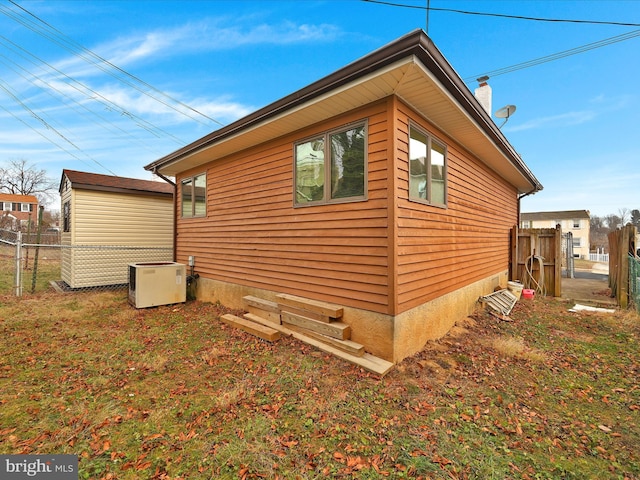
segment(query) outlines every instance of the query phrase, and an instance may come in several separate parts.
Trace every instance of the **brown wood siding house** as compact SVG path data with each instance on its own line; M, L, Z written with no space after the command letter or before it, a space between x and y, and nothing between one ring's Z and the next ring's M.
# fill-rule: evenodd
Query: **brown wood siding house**
M313 84L144 167L153 172L177 177L176 252L179 263L194 255L198 279L197 297L240 308L247 293L272 300L280 292L344 305L343 321L351 325L353 340L363 344L370 353L395 362L422 349L426 341L444 335L456 320L470 313L479 297L508 282L511 228L518 224L519 196L539 191L542 187L488 115L423 31L415 31ZM346 148L338 143L347 136L353 144L358 132L364 132L363 165L359 171L364 190L333 198L334 177L347 176ZM325 175L332 191L316 202L313 182ZM344 157L332 164L319 164L311 158L323 152ZM430 149L428 161L409 152ZM323 141L332 145L332 149L319 151Z

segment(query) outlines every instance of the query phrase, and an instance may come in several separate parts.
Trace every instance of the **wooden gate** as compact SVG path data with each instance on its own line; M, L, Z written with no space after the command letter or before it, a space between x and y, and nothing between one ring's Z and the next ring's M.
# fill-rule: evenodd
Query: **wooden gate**
M629 307L630 283L629 254L634 255L636 251L635 241L637 230L635 226L628 225L624 227L608 234L609 250L609 286L611 289L611 295L617 299L618 304L621 308L625 308Z
M538 229L521 229L516 227L512 228L511 279L522 282L525 288L530 288L536 290L538 294L561 297L562 251L562 232L558 225L556 228Z

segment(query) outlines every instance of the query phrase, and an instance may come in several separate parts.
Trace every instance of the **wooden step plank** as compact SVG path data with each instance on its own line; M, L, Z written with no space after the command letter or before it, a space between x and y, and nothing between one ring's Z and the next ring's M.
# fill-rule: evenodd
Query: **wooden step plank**
M269 320L259 315L252 313L245 313L244 316L245 319L255 322L273 329L278 331L284 335L291 336L293 332L288 328L279 324L274 324Z
M367 353L362 356L356 356L345 352L331 345L329 345L297 331L293 331L292 336L297 339L315 347L322 351L329 353L349 362L359 366L369 371L382 377L392 369L394 364L385 360Z
M265 311L269 311L279 313L279 308L277 303L272 301L265 300L254 296L248 295L243 297L243 299L245 306L252 306L261 309Z
M225 323L240 329L246 332L268 341L272 342L278 340L280 337L280 332L273 328L256 323L231 314L225 314L220 317L220 320Z
M279 311L283 310L299 315L319 321L326 323L330 323L336 321L336 318L333 318L327 315L309 310L298 308L288 305L283 304L279 304Z
M342 340L317 333L311 330L304 329L295 325L290 325L289 329L303 334L327 344L331 345L347 353L360 357L364 356L365 350L363 345L350 340Z
M302 342L315 347L320 350L362 367L366 370L383 377L395 364L366 353L359 355L354 355L346 352L336 347L314 338L307 334L300 331L293 330L281 325L274 325L270 327L275 329L285 335L291 336ZM251 321L254 321L260 324L264 324L267 320L256 315L248 313L244 316Z
M286 305L323 314L324 315L337 319L342 317L344 308L338 305L316 300L308 299L305 298L287 294L278 294L276 297L280 306Z
M261 317L269 321L270 324L277 325L281 324L280 312L267 311L260 308L249 305L247 305L246 310L250 313Z
M342 340L350 339L350 335L351 331L350 326L341 322L324 323L316 320L289 312L283 310L281 313L281 319L284 324L292 324L324 335Z

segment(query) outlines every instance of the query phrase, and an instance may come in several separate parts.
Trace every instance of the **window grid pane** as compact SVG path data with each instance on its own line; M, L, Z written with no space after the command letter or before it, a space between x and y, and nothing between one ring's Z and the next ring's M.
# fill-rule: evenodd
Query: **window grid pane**
M320 201L324 200L325 168L325 156L324 151L325 145L324 138L318 136L318 138L296 145L296 203L306 203Z
M182 198L181 213L182 217L190 217L193 215L192 196L192 179L190 178L182 181Z
M355 128L331 135L330 139L331 147L331 199L355 197L364 196L365 170L365 164L364 143L365 138L364 125Z

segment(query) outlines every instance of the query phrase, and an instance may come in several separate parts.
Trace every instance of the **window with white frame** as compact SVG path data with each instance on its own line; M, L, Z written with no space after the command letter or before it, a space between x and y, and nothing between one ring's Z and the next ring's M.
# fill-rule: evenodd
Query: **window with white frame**
M573 246L574 248L578 248L582 247L582 237L573 237Z
M199 217L204 217L206 214L206 174L203 173L186 178L181 181L181 216L184 218Z
M367 129L367 122L359 122L338 129L326 132L314 137L295 144L294 151L295 186L294 201L296 206L332 203L359 200L366 200L367 159L366 149Z
M12 209L12 203L10 202L1 202L3 203L2 207L3 211L11 211Z
M31 210L31 204L27 203L21 203L21 212L30 212Z
M572 223L573 229L577 229L581 228L581 221L578 219L573 219Z
M446 146L418 127L411 124L409 134L409 199L433 205L446 206Z
M527 229L531 228L531 224L530 221L525 220L523 221L522 222L522 228Z

